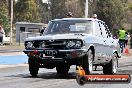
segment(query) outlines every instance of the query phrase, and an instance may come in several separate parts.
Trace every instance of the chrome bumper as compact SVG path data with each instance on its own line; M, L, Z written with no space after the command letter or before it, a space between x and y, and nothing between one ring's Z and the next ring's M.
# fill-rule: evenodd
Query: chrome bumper
M87 51L87 49L70 49L66 50L55 50L59 53L65 53L78 52L86 53ZM31 50L24 50L22 51L26 54L29 52L36 52L43 53L45 51L51 51L56 49L33 49Z

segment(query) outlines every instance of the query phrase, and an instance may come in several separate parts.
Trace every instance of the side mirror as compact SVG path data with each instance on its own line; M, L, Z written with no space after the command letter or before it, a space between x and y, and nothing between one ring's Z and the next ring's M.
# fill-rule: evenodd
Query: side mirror
M112 38L115 39L117 38L113 36Z
M118 37L116 36L112 36L113 39L118 39Z

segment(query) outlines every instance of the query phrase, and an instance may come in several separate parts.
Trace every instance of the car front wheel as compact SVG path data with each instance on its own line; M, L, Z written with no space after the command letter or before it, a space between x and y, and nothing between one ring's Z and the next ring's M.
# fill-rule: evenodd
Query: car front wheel
M83 69L85 70L86 74L92 74L93 66L94 54L90 48L85 56L84 55L83 62Z
M38 73L39 68L38 67L37 62L34 62L36 61L31 58L29 58L28 61L29 65L29 69L30 73L33 77L36 77Z

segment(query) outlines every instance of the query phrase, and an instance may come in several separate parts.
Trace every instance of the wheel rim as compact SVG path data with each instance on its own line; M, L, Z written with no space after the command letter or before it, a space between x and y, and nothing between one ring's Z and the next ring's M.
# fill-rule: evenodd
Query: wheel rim
M88 55L88 61L89 65L88 63L89 67L89 71L91 74L93 67L93 55L91 50L89 50Z

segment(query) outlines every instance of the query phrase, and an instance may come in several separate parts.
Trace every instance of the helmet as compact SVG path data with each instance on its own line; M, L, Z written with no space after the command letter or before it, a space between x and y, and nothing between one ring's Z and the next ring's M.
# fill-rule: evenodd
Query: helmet
M68 12L67 15L69 17L73 17L73 16L72 12Z
M97 15L95 14L94 13L93 18L97 18Z

